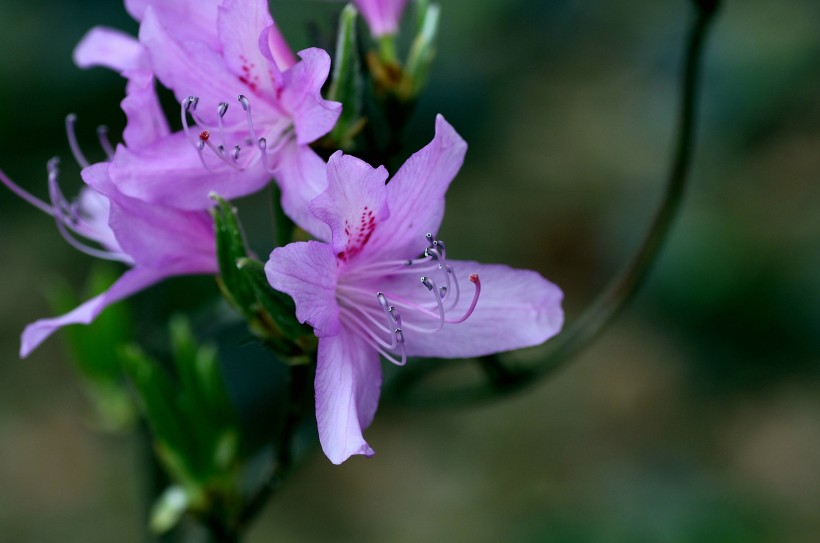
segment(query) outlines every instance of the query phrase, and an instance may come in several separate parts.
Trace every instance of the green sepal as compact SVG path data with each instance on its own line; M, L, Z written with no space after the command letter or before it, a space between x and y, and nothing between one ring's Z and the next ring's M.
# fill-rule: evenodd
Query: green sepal
M357 45L357 24L358 12L352 4L348 4L341 12L335 54L333 62L334 66L330 88L328 94L328 99L342 103L342 112L330 136L339 148L348 150L351 146L353 138L357 135L363 126L362 111L364 88L361 66Z

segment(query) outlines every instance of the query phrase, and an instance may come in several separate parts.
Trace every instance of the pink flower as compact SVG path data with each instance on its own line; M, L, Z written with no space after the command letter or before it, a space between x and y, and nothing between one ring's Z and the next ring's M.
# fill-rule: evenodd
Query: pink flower
M73 115L66 120L69 141L77 161L83 166L82 177L86 184L75 201L71 202L63 196L58 183L58 170L56 158L48 163L49 204L26 192L0 171L0 181L19 196L39 209L54 217L59 232L74 247L94 257L123 262L130 267L108 291L87 301L72 311L60 317L38 320L23 331L20 354L24 358L56 330L68 324L92 322L105 307L171 276L195 274L214 274L218 272L215 250L215 237L211 216L204 210L184 210L146 202L123 194L110 178L111 162L89 165L78 146L73 131ZM128 94L122 105L129 118L124 137L134 150L149 147L167 135L167 126L156 99L150 74L136 70L129 81ZM102 147L110 150L110 144L105 137L101 137Z
M129 92L130 103L122 102L125 112L145 105L143 99L149 92L151 74L175 94L181 105L182 130L171 134L166 125L143 127L162 133L148 145L133 145L126 133L126 145L117 148L109 170L110 179L123 194L140 200L185 209L206 209L214 203L207 196L214 191L228 198L243 196L264 187L274 175L281 186L285 210L293 215L300 214L291 201L303 187L305 173L323 162L307 145L331 130L339 116L341 104L324 100L319 92L329 73L330 57L318 48L302 50L297 60L278 31L263 0L131 0L125 3L130 13L141 22L138 41L116 30L97 28L90 31L75 50L75 59L81 67L100 65L120 71L131 83L138 78L141 91Z
M354 0L354 4L359 8L367 22L373 36L377 38L386 35L396 34L407 0Z
M374 454L361 433L373 420L378 401L381 381L380 355L395 364L404 365L408 356L452 358L471 357L540 344L558 332L563 324L562 291L535 272L449 259L443 242L434 238L444 214L444 194L462 164L467 145L440 115L433 141L410 158L388 184L385 167L373 168L359 159L336 152L327 165L327 188L309 205L312 212L331 232L328 242L313 241L291 244L273 251L265 268L271 286L290 295L296 303L297 319L311 325L319 339L318 363L315 384L317 422L323 451L336 465L355 454Z

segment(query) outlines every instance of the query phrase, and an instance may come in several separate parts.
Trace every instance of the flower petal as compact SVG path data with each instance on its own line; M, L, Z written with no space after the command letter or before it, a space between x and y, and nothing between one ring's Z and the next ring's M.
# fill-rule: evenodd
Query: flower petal
M110 166L109 176L123 194L151 203L191 210L206 209L212 206L213 202L208 195L213 191L228 199L247 195L264 187L270 180L270 175L264 169L257 156L244 171L236 170L223 162L207 148L202 153L211 170L206 168L199 159L197 152L184 133L179 132L161 139L137 152L119 145ZM237 139L239 135L229 134L229 138ZM248 153L257 152L251 148Z
M181 104L190 96L197 96L199 100L197 115L212 126L216 126L218 105L223 101L231 104L222 120L228 126L245 126L245 113L236 101L237 96L248 93L248 86L241 82L238 77L229 71L222 56L206 44L199 41L180 41L174 38L170 30L163 26L151 7L145 11L145 16L140 27L139 38L148 51L156 77L173 92ZM253 105L256 115L269 109L263 100L256 100Z
M337 273L336 260L329 245L321 242L310 241L294 243L274 249L265 267L267 278L272 287L291 296L296 304L296 318L303 323L307 323L314 328L315 336L322 337L335 335L340 332L339 309L335 296Z
M263 55L259 45L259 37L263 30L273 24L266 0L224 0L218 10L218 32L223 49L223 56L228 69L255 93L270 99L274 97L273 79L278 76L278 69L272 74L269 62Z
M221 0L125 0L126 9L137 21L143 21L146 16L146 10L150 7L161 24L168 28L174 38L178 40L190 40L203 42L217 52L221 46L217 34L217 8Z
M448 313L448 318L458 318L465 313L470 304L474 290L469 278L472 273L478 274L481 285L481 292L474 312L461 324L445 324L441 330L432 335L408 331L405 335L407 353L411 356L450 358L472 357L538 345L558 333L563 325L562 291L535 271L515 269L502 265L447 260L455 271L462 292L457 307ZM404 296L419 301L430 301L432 295L423 287L404 281ZM400 289L398 281L394 286Z
M329 55L323 50L316 48L309 48L298 53L301 60L283 74L284 87L280 99L283 107L293 118L298 143L307 144L328 133L334 126L341 112L342 104L322 98L321 89L328 77L331 63Z
M99 66L106 67L118 72L148 67L143 48L135 38L121 31L104 27L95 27L86 33L73 52L73 58L76 65L81 68L87 68Z
M384 184L388 175L385 167L374 168L358 158L337 151L329 160L327 168L328 187L310 203L310 210L331 228L333 251L343 260L347 261L361 253L379 225L389 217L390 212L387 206L387 192Z
M149 71L141 70L128 71L124 74L128 79L125 98L120 104L127 117L127 124L124 130L123 138L128 148L134 151L138 151L169 135L170 129L161 108L155 89L153 76Z
M109 163L98 163L84 169L81 173L85 182L109 199L108 224L123 251L139 264L160 268L171 262L188 263L188 267L199 273L216 273L218 269L215 252L215 236L211 216L206 211L187 211L149 203L123 195L108 176Z
M327 188L327 164L308 145L298 145L294 139L290 139L276 155L276 170L274 174L282 194L282 205L285 212L298 226L317 238L323 240L330 240L330 234L328 226L314 215L309 208L309 203Z
M411 156L387 184L388 204L391 218L374 234L369 251L385 258L407 258L418 254L425 248L424 235L429 232L435 234L438 230L444 214L444 196L450 184L462 165L467 145L450 124L439 114L436 120L436 130L433 141Z
M407 0L354 0L354 2L361 11L367 22L373 36L378 37L388 34L394 34L397 30Z
M263 55L281 72L287 70L297 62L296 57L275 23L275 22L263 30L259 37L259 48Z
M71 324L89 324L108 306L171 276L190 273L184 266L170 266L163 269L136 267L125 272L112 286L109 290L87 301L70 312L59 317L44 319L39 320L27 326L22 334L20 354L21 358L25 358L55 331L64 326Z
M343 330L340 334L330 337L322 337L319 341L318 359L315 382L316 412L320 441L325 455L335 464L340 464L356 453L372 457L374 451L363 438L362 431L372 422L378 403L381 384L381 367L377 353L364 342L348 331Z

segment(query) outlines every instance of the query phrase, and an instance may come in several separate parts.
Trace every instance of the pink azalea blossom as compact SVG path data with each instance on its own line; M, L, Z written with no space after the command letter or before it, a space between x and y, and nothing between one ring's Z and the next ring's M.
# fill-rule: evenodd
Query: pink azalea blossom
M406 162L388 184L385 167L374 168L359 159L336 152L327 165L327 188L309 205L315 216L326 224L331 233L329 240L295 243L273 250L265 269L271 286L290 295L295 300L297 319L310 324L319 338L318 363L315 384L317 421L323 450L331 461L338 464L355 454L374 454L361 433L373 420L378 401L381 381L380 355L392 363L404 365L408 356L452 358L472 357L540 344L558 332L563 324L562 291L534 271L449 259L443 242L434 238L443 217L445 192L462 164L467 145L441 115L437 118L435 139Z
M94 257L122 262L131 267L106 292L89 300L64 316L38 320L23 331L20 354L24 358L57 329L69 324L92 322L105 307L171 276L195 274L214 274L218 272L212 219L206 211L184 210L145 202L123 194L110 178L111 163L106 162L90 165L78 146L74 135L73 116L69 116L67 123L69 142L76 159L83 168L82 177L86 184L75 201L71 202L62 194L58 181L57 159L48 162L49 204L26 192L0 171L0 181L19 196L54 218L59 231L72 246ZM122 104L129 120L124 136L130 147L137 150L148 147L168 133L167 124L160 110L149 73L135 69L128 85L128 95ZM103 148L111 152L111 145L101 132L100 139Z
M301 211L295 202L305 183L311 183L309 174L324 163L307 145L332 130L341 110L340 104L322 99L320 92L329 72L330 59L326 52L315 48L302 50L296 59L273 22L265 0L128 0L125 7L140 23L139 40L112 29L96 28L89 32L75 51L75 59L81 67L104 66L120 71L130 82L138 77L145 86L149 73L174 92L180 104L182 130L171 133L166 126L154 127L164 135L145 146L134 147L126 136L126 145L117 147L109 169L110 179L123 194L143 201L192 210L210 207L213 203L207 196L214 191L228 198L243 196L264 187L274 176L281 185L285 210L297 219ZM133 99L130 107L141 107Z
M395 34L398 29L402 14L407 3L407 0L354 0L354 4L358 7L367 22L373 36L378 38L387 35Z

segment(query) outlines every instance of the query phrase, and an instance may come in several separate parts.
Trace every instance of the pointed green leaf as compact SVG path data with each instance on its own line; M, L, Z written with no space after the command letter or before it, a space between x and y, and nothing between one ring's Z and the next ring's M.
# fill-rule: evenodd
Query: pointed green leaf
M418 5L418 31L411 48L406 64L406 74L409 79L410 88L404 91L409 93L408 99L417 96L426 83L435 54L435 42L438 33L440 14L440 8L438 4L429 4L425 2Z
M353 4L348 4L342 11L340 18L331 86L328 95L328 99L341 102L343 106L341 114L331 134L331 138L342 148L349 148L353 139L361 126L361 117L364 88L360 62L357 46L356 24L358 13Z
M255 300L252 288L245 282L243 276L236 267L237 260L247 256L247 251L244 234L239 223L235 208L229 202L212 192L211 197L217 204L211 211L215 223L218 265L219 263L221 286L226 297L246 318L252 314L251 307Z

